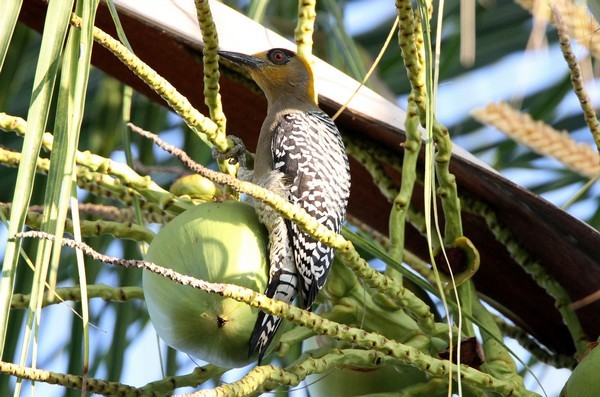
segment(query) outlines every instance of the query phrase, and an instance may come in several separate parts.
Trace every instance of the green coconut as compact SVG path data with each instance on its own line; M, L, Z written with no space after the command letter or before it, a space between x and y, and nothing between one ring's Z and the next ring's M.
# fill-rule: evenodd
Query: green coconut
M600 356L599 337L598 341L590 344L590 349L581 360L572 373L561 393L560 397L596 397L600 396Z
M222 196L222 191L210 180L198 174L190 174L182 177L176 180L170 187L170 192L178 196L185 196L202 201L211 201L217 196Z
M146 255L146 260L196 278L212 282L235 284L261 292L265 290L268 281L267 244L268 239L266 231L250 205L235 201L227 201L222 203L210 202L201 204L181 214L164 227L153 240ZM249 340L259 311L229 298L225 298L189 287L180 285L168 279L144 270L143 286L146 303L151 321L158 334L169 346L215 365L226 367L241 367L253 361L255 357L248 357Z

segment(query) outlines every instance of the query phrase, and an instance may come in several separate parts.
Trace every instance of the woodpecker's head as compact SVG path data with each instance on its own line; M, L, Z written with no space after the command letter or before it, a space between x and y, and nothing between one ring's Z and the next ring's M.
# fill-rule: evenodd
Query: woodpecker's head
M312 104L316 104L313 74L311 68L305 59L292 51L280 48L276 48L252 55L247 55L239 53L219 51L219 55L246 68L267 97L269 103L274 104L280 101L289 102L297 99L300 103L308 101Z

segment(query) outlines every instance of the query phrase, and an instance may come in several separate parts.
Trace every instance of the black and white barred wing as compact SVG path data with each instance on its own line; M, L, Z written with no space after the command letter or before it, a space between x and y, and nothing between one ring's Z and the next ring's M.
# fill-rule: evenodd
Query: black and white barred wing
M350 177L348 161L340 135L333 121L324 112L309 112L287 114L277 127L272 139L273 157L274 168L283 172L289 185L291 201L304 209L322 224L339 233L345 216L350 186ZM301 232L293 222L287 221L293 249L295 264L300 279L303 306L308 309L325 282L333 259L333 252L330 248Z

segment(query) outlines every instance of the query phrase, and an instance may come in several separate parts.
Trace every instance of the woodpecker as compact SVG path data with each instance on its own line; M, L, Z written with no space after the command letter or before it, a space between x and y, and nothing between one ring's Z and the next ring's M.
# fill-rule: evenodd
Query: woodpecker
M304 58L287 49L276 48L253 55L219 51L220 56L244 67L264 93L268 102L268 112L261 129L255 156L253 172L240 168L239 176L280 195L302 208L328 228L339 234L345 216L350 186L350 173L348 159L340 134L331 118L318 107L311 67ZM299 306L309 310L319 291L325 283L333 260L333 250L299 230L296 224L283 218L264 203L256 202L255 207L260 221L267 227L269 234L269 257L270 263L269 282L265 292L268 297L290 303L300 291ZM260 363L281 322L280 318L260 311L250 341L250 356L258 349L258 362Z

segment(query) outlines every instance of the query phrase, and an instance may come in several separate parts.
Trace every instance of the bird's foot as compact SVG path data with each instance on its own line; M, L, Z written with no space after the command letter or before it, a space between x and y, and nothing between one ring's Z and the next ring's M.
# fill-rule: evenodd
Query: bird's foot
M216 147L213 147L212 152L213 157L217 160L229 160L229 164L239 164L241 168L246 166L246 150L245 146L243 142L239 137L232 135L228 135L228 138L232 140L235 146L224 152L220 152Z

